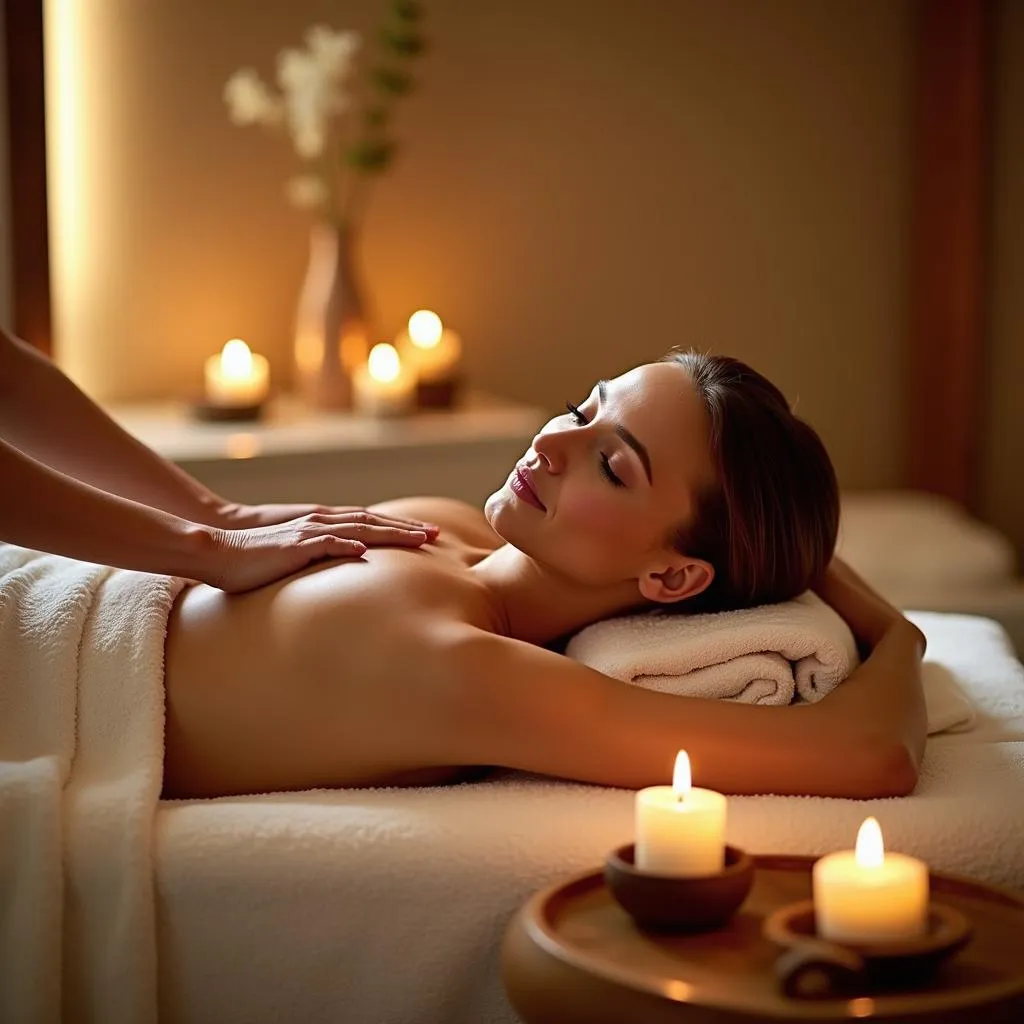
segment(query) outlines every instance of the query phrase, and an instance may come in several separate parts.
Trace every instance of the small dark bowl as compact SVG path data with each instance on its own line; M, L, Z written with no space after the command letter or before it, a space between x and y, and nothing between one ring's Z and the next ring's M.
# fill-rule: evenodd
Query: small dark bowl
M926 933L916 938L869 943L861 942L838 942L820 937L817 932L813 901L805 900L782 907L767 918L764 924L764 935L789 951L778 960L777 971L787 995L806 998L854 991L863 986L896 987L919 983L935 970L942 961L965 946L972 935L972 926L965 916L953 908L940 903L930 902Z
M629 844L613 851L606 859L604 873L606 883L617 902L631 915L638 925L649 930L698 932L717 928L729 920L748 896L754 880L754 863L751 857L737 847L725 846L725 867L720 873L709 876L686 878L654 874L639 870L635 865L635 844Z
M461 377L453 376L435 381L418 381L415 390L417 407L421 409L451 409L457 405L462 389Z
M203 399L199 399L192 404L191 410L193 418L201 422L249 422L259 420L262 416L266 402L261 402L256 404L240 405L227 405L212 403Z

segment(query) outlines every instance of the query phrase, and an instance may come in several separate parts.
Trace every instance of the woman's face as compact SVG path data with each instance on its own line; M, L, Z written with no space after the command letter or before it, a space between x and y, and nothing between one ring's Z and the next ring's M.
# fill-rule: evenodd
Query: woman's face
M699 491L714 480L707 413L685 370L672 362L642 365L613 380L600 382L577 408L551 420L541 430L502 488L488 498L484 512L492 528L504 539L537 561L581 583L604 585L637 578L673 552L668 540L674 528L690 520Z

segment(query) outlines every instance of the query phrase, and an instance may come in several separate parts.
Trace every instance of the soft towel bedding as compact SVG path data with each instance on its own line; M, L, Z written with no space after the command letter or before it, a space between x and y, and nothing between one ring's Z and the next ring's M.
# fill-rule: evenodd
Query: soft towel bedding
M447 788L327 791L164 803L157 817L156 858L162 1022L272 1023L284 1020L337 1020L352 1024L514 1024L516 1017L503 996L498 970L499 941L513 912L532 892L573 872L598 868L607 850L632 838L634 793L504 772L490 780ZM919 785L911 798L865 801L775 797L730 797L727 838L753 852L820 854L853 845L858 827L869 813L880 819L888 846L924 857L933 867L1024 888L1024 667L1012 657L1003 629L988 620L941 614L911 614L929 639L929 657L952 672L978 716L971 730L930 738Z
M0 987L0 1020L35 1024L65 1020L134 1024L156 1019L156 963L151 831L162 782L163 736L163 646L167 616L182 581L112 569L0 544Z

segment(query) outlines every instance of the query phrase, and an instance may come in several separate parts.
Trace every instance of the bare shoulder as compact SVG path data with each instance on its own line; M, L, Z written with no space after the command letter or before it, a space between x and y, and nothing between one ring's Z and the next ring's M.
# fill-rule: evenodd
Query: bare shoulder
M504 543L490 527L481 509L466 502L444 497L411 497L382 502L369 506L371 510L387 514L418 519L436 523L446 532L471 545L495 549Z

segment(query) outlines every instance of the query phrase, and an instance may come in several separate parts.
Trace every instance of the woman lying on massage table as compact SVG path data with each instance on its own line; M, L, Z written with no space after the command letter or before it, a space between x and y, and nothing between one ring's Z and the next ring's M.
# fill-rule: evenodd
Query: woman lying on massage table
M831 463L816 433L792 415L782 395L762 377L732 359L679 353L597 385L581 404L550 421L482 511L454 501L427 498L385 502L370 511L402 519L430 519L443 527L437 541L418 548L376 547L357 557L317 564L277 583L235 597L201 584L184 590L171 613L166 648L165 797L209 796L322 787L435 784L472 776L482 766L498 765L613 786L638 787L665 782L679 748L690 752L696 782L727 792L875 797L910 793L915 784L927 726L919 674L923 635L833 556L838 524L838 489ZM800 707L760 707L670 695L620 683L546 648L595 620L658 605L686 613L784 601L812 586L848 622L867 659L837 690L816 704Z

